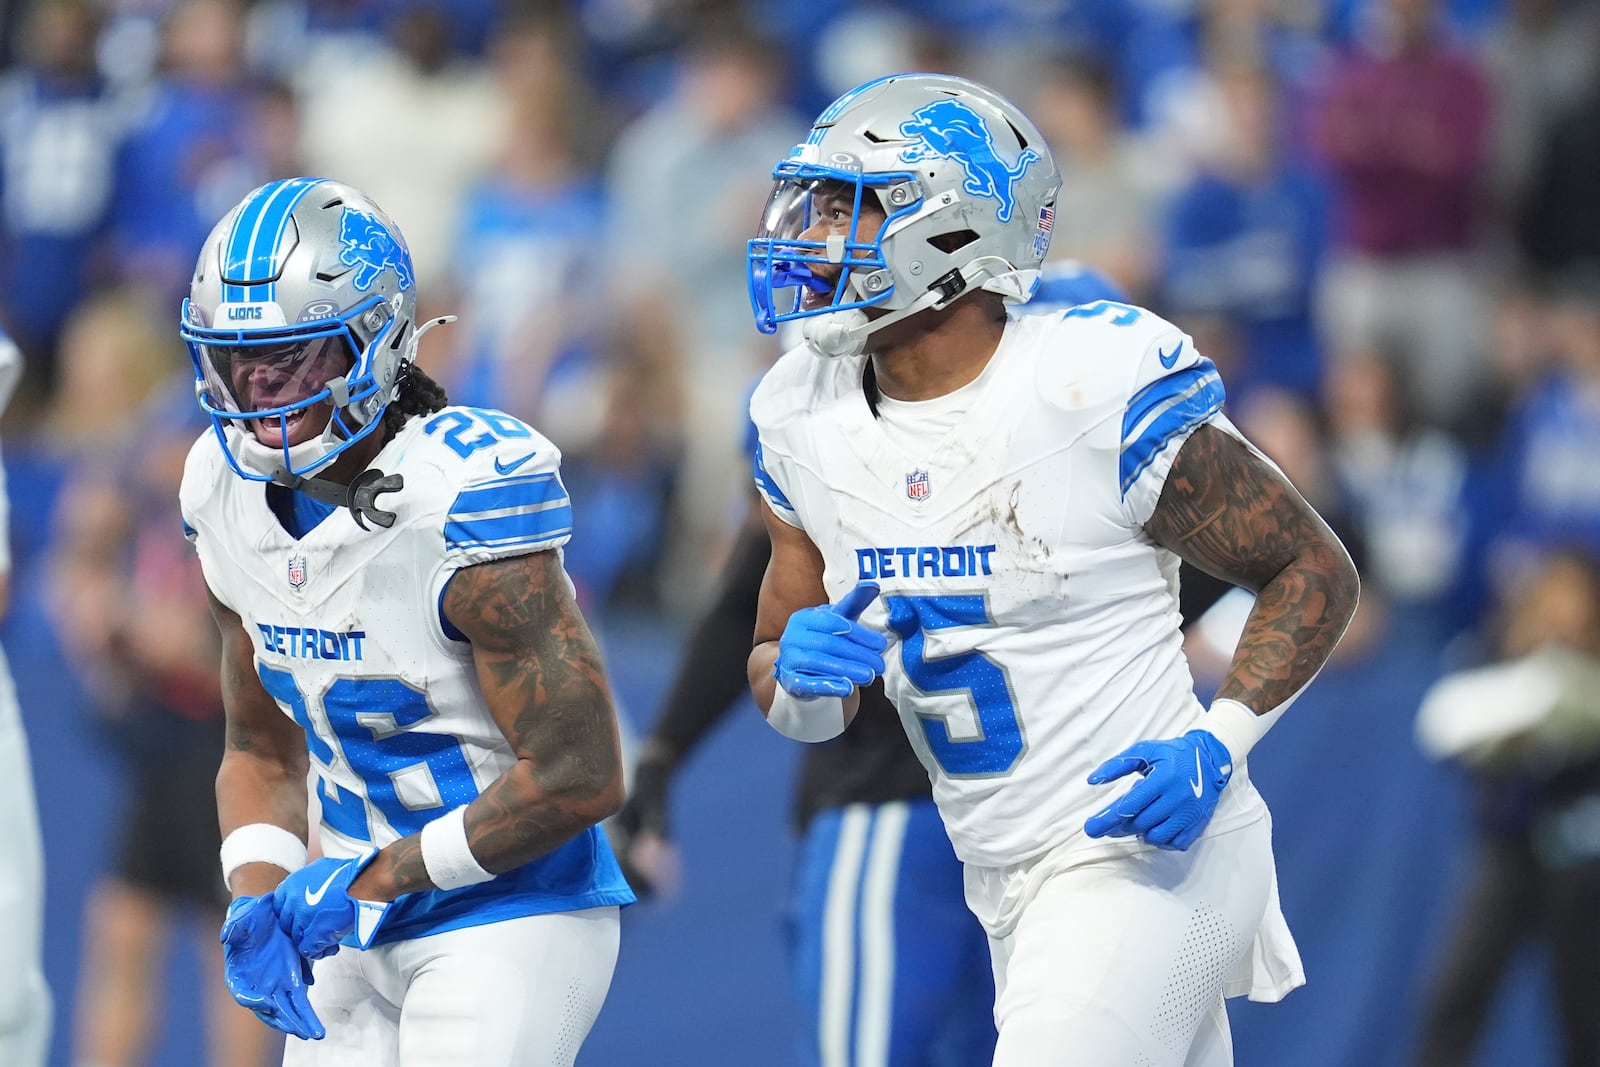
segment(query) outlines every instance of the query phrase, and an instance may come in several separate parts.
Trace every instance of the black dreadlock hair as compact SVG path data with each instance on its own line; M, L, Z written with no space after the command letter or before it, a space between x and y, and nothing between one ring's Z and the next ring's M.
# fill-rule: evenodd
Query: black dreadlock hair
M384 411L385 431L391 435L396 434L412 416L430 414L448 406L450 402L444 388L414 363L407 363L400 372L398 390L395 398Z

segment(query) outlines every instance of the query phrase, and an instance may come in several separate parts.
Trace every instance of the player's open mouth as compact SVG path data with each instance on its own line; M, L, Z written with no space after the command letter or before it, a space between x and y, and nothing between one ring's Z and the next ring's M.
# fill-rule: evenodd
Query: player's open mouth
M819 292L810 288L802 288L800 307L804 310L813 310L830 306L833 301L832 282L830 278L829 290L825 292Z
M290 413L281 418L277 416L252 420L250 426L260 444L272 447L282 447L286 430L291 441L299 436L295 433L309 416L309 409L302 409Z

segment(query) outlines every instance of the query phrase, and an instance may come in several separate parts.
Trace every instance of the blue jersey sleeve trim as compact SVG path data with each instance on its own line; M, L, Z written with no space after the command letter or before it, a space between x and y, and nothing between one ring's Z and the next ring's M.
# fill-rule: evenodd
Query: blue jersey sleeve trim
M1220 412L1225 398L1225 389L1211 361L1201 360L1194 366L1150 384L1132 398L1124 418L1119 470L1121 494L1125 496L1136 480L1170 442Z
M461 631L447 618L443 606L443 601L450 585L456 575L452 574L445 582L439 594L437 609L437 615L442 632L449 640L457 642L468 642L467 636Z
M753 469L756 484L763 494L774 507L779 507L790 513L794 513L794 508L781 488L767 471L764 464L764 450L758 441L754 450Z
M540 506L540 510L466 522L453 521L446 524L444 532L447 552L483 547L531 546L555 540L572 533L572 508L564 501Z
M481 483L459 493L450 508L450 518L468 518L477 517L489 512L497 512L566 500L567 496L564 488L554 473L547 472L499 481Z
M444 530L447 552L483 547L533 546L572 533L572 513L570 499L555 473L541 473L478 485L459 493L451 507Z
M1220 378L1213 363L1205 357L1200 357L1194 364L1174 373L1162 377L1144 386L1130 398L1126 408L1122 425L1122 437L1125 442L1135 435L1134 431L1154 412L1189 390L1198 382L1211 376Z

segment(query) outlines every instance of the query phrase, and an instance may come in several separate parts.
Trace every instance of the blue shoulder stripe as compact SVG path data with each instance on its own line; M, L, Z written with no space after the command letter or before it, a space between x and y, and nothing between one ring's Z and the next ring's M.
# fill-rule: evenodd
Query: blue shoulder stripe
M569 497L556 474L549 472L480 484L459 493L451 507L444 530L447 551L479 547L535 546L572 532L572 511Z
M458 494L450 509L451 517L473 517L485 513L549 503L557 499L566 500L566 491L554 472L543 472L512 478L480 483Z
M758 440L755 448L753 460L754 475L757 486L773 505L780 507L792 513L794 508L782 490L766 470L764 464L764 451Z
M1119 469L1121 493L1125 496L1132 484L1170 442L1220 412L1225 399L1225 391L1220 377L1209 360L1202 359L1193 366L1152 383L1131 398L1123 422Z
M480 547L511 547L539 545L572 533L572 510L570 504L562 503L542 512L466 522L452 521L447 523L444 530L447 552Z
M1135 435L1135 431L1153 412L1171 401L1176 396L1187 391L1203 378L1217 374L1214 364L1206 357L1199 357L1194 364L1160 378L1146 385L1131 397L1126 407L1122 427L1122 437L1125 442Z

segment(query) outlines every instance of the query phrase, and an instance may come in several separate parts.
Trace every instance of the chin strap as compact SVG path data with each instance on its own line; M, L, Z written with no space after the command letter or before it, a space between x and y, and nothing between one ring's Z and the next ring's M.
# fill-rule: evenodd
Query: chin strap
M348 507L361 530L368 530L367 519L384 528L392 527L397 517L395 513L378 507L375 501L380 494L397 491L403 488L403 476L397 473L387 475L374 467L357 474L348 487L326 479L292 474L280 467L272 476L273 482L335 507Z
M802 330L805 340L815 351L828 358L852 358L863 353L870 337L879 330L925 310L944 310L976 283L979 289L997 293L1009 303L1024 303L1037 288L1038 270L1014 271L1004 259L986 257L949 272L930 285L911 305L871 319L859 308L821 314L804 320Z
M930 290L906 308L893 311L872 320L861 309L848 309L820 315L804 320L802 332L807 343L821 355L831 358L851 358L864 353L869 336L885 327L935 306L944 298L938 290Z

